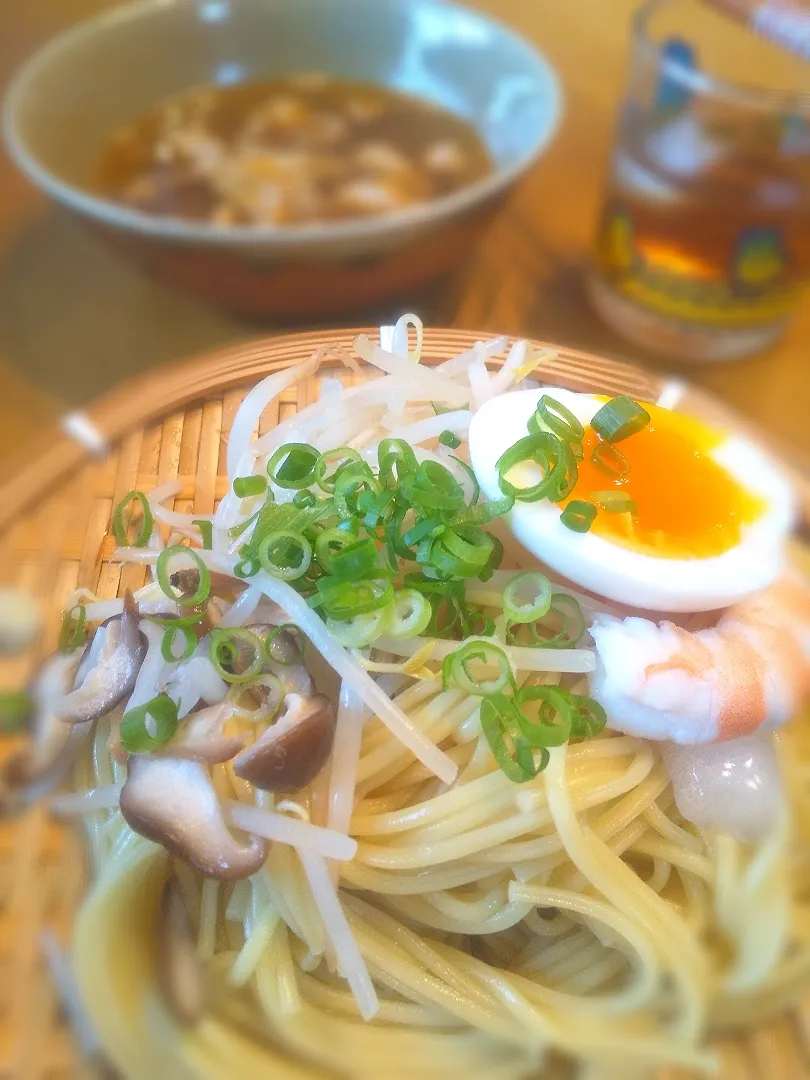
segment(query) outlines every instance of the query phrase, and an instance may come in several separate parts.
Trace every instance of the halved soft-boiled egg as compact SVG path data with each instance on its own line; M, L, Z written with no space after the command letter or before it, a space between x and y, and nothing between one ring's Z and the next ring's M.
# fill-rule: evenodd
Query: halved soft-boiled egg
M485 496L497 499L502 493L498 461L519 439L529 434L527 424L545 394L567 408L584 428L576 485L563 501L517 502L506 520L518 541L552 570L588 590L618 602L657 611L694 612L723 608L772 583L784 569L786 538L794 522L794 495L778 467L754 444L742 437L713 430L692 417L642 402L651 420L643 429L615 444L616 456L590 423L608 399L554 388L506 393L487 402L474 415L469 433L471 463ZM561 519L562 510L573 500L591 503L597 510L588 532L573 532ZM517 488L527 488L545 475L541 464L524 460L503 474ZM619 510L604 509L602 504L619 506Z

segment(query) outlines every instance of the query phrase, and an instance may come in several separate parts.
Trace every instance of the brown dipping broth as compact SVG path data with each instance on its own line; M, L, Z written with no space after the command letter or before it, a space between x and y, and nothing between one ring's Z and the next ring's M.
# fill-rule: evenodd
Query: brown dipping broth
M451 193L493 172L492 160L473 126L437 105L381 86L330 79L321 75L302 75L277 80L246 83L228 87L204 86L175 95L110 136L97 174L100 194L150 213L224 225L291 225L306 222L332 221L395 211Z

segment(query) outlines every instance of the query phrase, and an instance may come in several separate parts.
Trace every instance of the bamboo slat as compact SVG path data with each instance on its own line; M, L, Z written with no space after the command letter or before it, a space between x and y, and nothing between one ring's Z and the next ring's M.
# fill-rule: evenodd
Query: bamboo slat
M20 685L54 646L63 598L79 585L105 598L142 584L146 571L137 567L121 568L110 561L114 545L106 532L112 506L127 491L179 478L182 488L172 503L177 510L210 513L225 491L225 436L246 390L264 375L307 358L315 348L332 343L349 347L356 331L325 331L254 341L198 357L130 382L87 409L87 416L108 442L105 454L95 458L60 430L46 433L39 448L0 476L0 581L27 589L38 599L45 616L42 633L26 655L0 659L0 689ZM46 927L66 942L83 887L84 865L81 844L74 834L51 821L39 807L17 821L0 821L0 1080L89 1080L98 1070L83 1061L59 1007L42 959L39 936ZM810 1000L793 1016L764 1024L756 1033L721 1044L721 1080L810 1080ZM663 383L659 374L563 348L541 373L545 381L577 390L656 400ZM329 359L317 377L288 391L262 419L262 431L316 399L322 377L339 375L348 384L357 379ZM487 336L456 330L427 330L422 362L435 365ZM727 425L739 421L704 394L689 390L684 407ZM810 481L792 467L807 523L810 519ZM692 1080L686 1073L669 1071L656 1080Z

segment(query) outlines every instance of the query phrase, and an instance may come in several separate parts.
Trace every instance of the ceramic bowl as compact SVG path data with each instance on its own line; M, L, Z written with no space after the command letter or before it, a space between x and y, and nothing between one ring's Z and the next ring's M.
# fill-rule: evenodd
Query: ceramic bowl
M554 133L561 109L558 82L548 62L520 36L487 17L443 0L139 0L78 25L46 45L18 72L6 96L4 134L12 157L35 184L98 230L117 247L165 279L226 307L284 317L321 316L378 303L406 292L451 269L475 241L512 185L537 159ZM108 134L171 95L203 83L223 84L281 76L302 71L324 71L336 77L379 83L440 103L475 125L495 160L495 173L452 194L395 213L324 224L226 227L157 216L127 208L93 194L92 181Z

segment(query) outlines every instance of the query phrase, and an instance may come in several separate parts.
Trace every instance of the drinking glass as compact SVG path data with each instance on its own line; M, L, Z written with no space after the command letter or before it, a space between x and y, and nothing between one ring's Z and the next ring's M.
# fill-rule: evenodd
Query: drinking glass
M697 0L652 0L641 7L634 21L628 85L620 111L605 200L587 284L591 299L605 321L629 340L658 356L685 361L727 360L764 348L782 333L797 306L802 286L810 277L810 93L810 67Z

